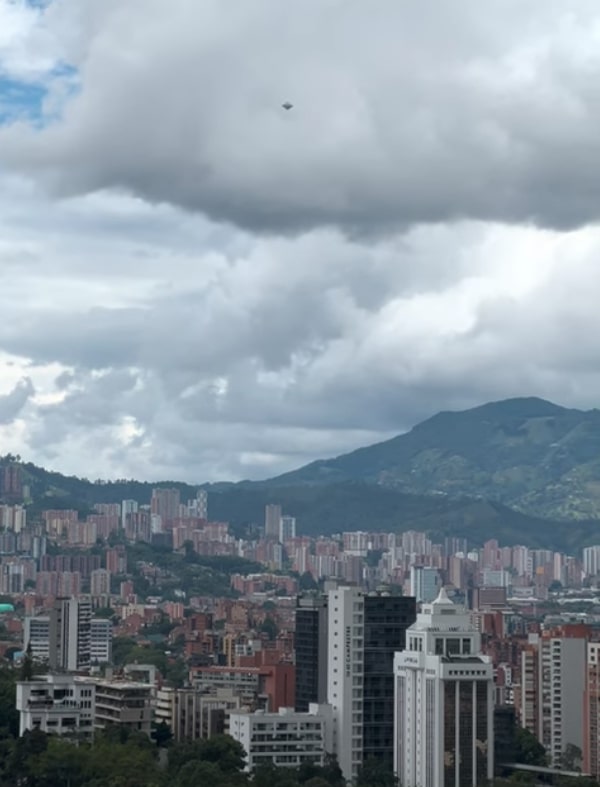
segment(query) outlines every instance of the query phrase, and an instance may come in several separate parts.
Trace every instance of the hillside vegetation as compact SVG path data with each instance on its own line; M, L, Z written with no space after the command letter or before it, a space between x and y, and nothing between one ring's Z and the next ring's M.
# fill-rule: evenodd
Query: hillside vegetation
M600 411L569 410L537 398L505 400L458 413L442 412L395 438L333 459L314 462L298 470L263 482L223 483L208 485L210 519L231 522L234 528L263 523L266 503L281 502L285 512L297 516L299 533L314 535L357 529L398 531L421 529L440 539L447 535L466 536L474 545L494 536L504 543L572 550L597 541L600 512ZM183 501L195 496L196 486L170 481L151 483L125 479L112 482L95 482L50 471L29 463L21 463L25 480L31 489L30 514L34 518L43 508L74 507L85 513L96 503L132 500L148 505L154 486L178 487ZM4 457L0 462L15 461L15 457Z
M300 484L328 484L351 480L359 480L415 494L443 494L457 496L483 497L534 515L565 519L586 519L600 516L600 410L583 411L565 408L537 398L503 400L461 412L442 412L417 425L408 433L330 460L318 461L268 482L286 486Z

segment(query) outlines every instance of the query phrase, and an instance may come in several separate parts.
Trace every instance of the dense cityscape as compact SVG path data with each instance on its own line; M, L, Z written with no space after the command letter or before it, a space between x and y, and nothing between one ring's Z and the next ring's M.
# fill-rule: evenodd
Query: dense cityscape
M0 518L2 653L15 677L15 735L26 736L40 732L72 742L92 741L113 728L141 735L162 746L207 741L225 735L240 745L240 771L254 775L267 766L300 771L335 761L341 780L354 783L447 784L479 784L516 773L554 773L568 779L582 773L600 780L600 605L596 583L600 570L600 545L586 547L577 555L488 541L480 545L455 537L436 544L423 532L343 532L330 537L302 537L300 523L276 502L266 505L264 522L251 524L244 535L233 535L228 523L210 520L210 494L199 488L194 499L182 501L176 488L156 487L146 505L132 500L96 505L93 512L44 508L32 519L23 502L31 497L19 463L7 463L2 472Z
M0 0L0 787L600 787L600 70L599 0L376 0Z

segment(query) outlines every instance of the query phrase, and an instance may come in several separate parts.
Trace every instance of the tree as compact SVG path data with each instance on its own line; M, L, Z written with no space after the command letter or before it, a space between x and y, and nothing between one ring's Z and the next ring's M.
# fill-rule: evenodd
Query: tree
M175 783L176 787L198 787L198 785L209 785L212 787L225 787L225 777L221 770L214 764L201 761L190 761L182 766L179 771Z
M548 764L548 758L544 747L530 731L525 728L519 727L516 732L515 739L515 752L516 762L527 765L539 766L543 767Z
M228 735L222 734L200 741L200 746L201 760L217 764L221 771L228 773L233 773L241 771L245 765L245 753L241 744L237 741Z
M165 721L158 723L154 723L154 728L152 733L152 737L158 747L165 747L169 745L173 738L173 734L169 725Z
M46 750L29 760L27 764L29 772L36 787L53 787L57 785L69 785L73 787L87 783L84 775L89 757L89 748L76 746L69 742L55 738L50 738Z
M356 783L357 787L399 787L399 783L397 778L393 771L380 761L374 758L368 758L363 764L359 770Z
M245 764L245 753L241 744L227 735L216 735L209 739L190 741L174 744L169 750L169 771L173 776L177 776L184 765L194 762L201 762L213 764L222 772L232 776L241 772Z
M276 639L278 632L278 627L274 620L270 617L266 617L262 624L260 625L259 630L262 633L266 634L269 640L272 641Z
M26 649L21 666L20 675L20 681L31 681L34 676L34 666L33 659L31 642L29 642Z
M568 743L560 758L559 765L563 770L572 771L581 771L582 753L581 749L577 746L571 743Z
M16 693L15 672L9 668L3 667L0 670L0 738L13 737L18 736L19 730L19 714L15 707L16 703Z
M315 580L313 576L310 572L306 571L300 576L299 583L299 589L302 591L307 591L318 590L318 584Z

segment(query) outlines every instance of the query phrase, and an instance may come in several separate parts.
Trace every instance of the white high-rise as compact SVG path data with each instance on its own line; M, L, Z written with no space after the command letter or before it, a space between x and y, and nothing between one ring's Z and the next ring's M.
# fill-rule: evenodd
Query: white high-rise
M364 595L358 587L341 587L328 593L328 628L329 632L328 663L328 702L333 708L333 749L345 779L350 780L355 778L362 763L363 755L363 679L364 665L363 661L364 605Z
M50 614L49 623L49 664L51 669L73 672L89 669L91 658L91 625L92 613L90 601L86 599L64 598L57 598Z
M600 572L600 545L593 545L595 546L590 546L583 549L583 569L586 576L590 577L597 576Z
M279 539L280 543L285 544L286 541L296 538L296 520L294 516L285 516L281 516L279 530Z
M475 630L465 609L452 603L442 588L435 602L425 604L415 623L407 630L407 649L395 655L395 737L394 760L398 778L403 787L474 787L493 777L493 669L489 658L480 654L480 634Z
M138 505L137 501L133 500L123 500L121 507L121 526L124 530L127 524L127 520L129 515L134 514L138 512Z
M427 566L412 565L410 569L410 595L415 597L418 603L430 603L436 598L439 592L441 582L438 568Z

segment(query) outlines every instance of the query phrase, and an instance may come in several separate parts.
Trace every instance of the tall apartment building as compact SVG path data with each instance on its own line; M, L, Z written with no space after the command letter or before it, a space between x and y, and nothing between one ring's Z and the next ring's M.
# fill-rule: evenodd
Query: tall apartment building
M323 704L327 699L327 669L328 623L327 595L307 595L298 597L295 618L296 707L298 712L308 712L310 703Z
M592 779L600 780L600 643L588 643L587 650L586 677L586 684L584 700L584 724L583 759L583 772L590 775Z
M583 723L584 715L582 711L586 679L587 647L591 630L586 626L568 624L543 631L541 635L530 635L528 644L523 650L521 658L520 723L532 732L544 746L553 764L558 765L569 743L583 750L584 744Z
M138 503L134 500L128 499L122 501L121 508L121 527L125 531L131 514L136 514L138 511Z
M92 571L90 579L90 592L92 596L101 596L110 594L111 573L106 569L97 569Z
M42 663L47 663L49 660L49 638L50 620L48 616L27 616L24 620L24 648L30 650L32 658L36 661Z
M597 576L600 572L600 545L593 545L583 549L583 569L586 576L591 577Z
M439 592L441 584L440 574L436 567L412 565L410 569L410 594L415 597L418 603L431 603L437 596Z
M52 670L57 670L73 672L89 669L91 662L91 625L92 611L90 601L86 599L58 598L55 602L49 617L49 665Z
M67 634L73 640L64 644L56 645L56 653L54 659L54 668L67 671L78 671L87 669L86 662L88 667L95 664L107 664L112 662L112 624L110 620L90 618L89 623L89 637L86 632L87 624L87 613L84 608L81 613L81 629L70 630ZM51 616L24 617L24 646L31 649L32 658L36 661L51 665L51 640L57 644L60 633L57 629L51 636L51 629L57 616ZM62 656L59 664L59 652L71 657L71 666L66 666ZM79 660L77 668L73 666L74 653L79 653ZM89 660L85 653L89 644Z
M90 633L90 661L92 665L103 665L112 663L112 653L113 631L112 622L106 619L94 618L91 620Z
M179 517L180 509L180 493L178 489L174 488L155 488L152 493L151 502L151 514L160 517L164 529L166 524Z
M357 587L341 587L328 593L328 703L333 707L333 748L345 778L349 780L355 779L365 758L374 758L391 767L393 758L393 665L394 653L404 648L406 631L416 618L416 603L414 598L381 594L366 594Z
M493 668L489 657L481 655L480 633L472 626L468 612L463 608L453 604L442 588L435 602L423 606L415 624L408 630L408 648L395 656L395 681L394 768L403 787L475 787L492 779L494 764Z
M279 535L279 540L282 544L296 537L296 520L294 516L281 516L280 520Z
M280 526L282 515L282 509L280 505L276 504L267 504L265 508L265 537L269 539L279 540L280 532Z
M204 489L198 489L195 499L188 501L187 508L187 514L191 517L195 517L206 520L208 519L208 492Z

